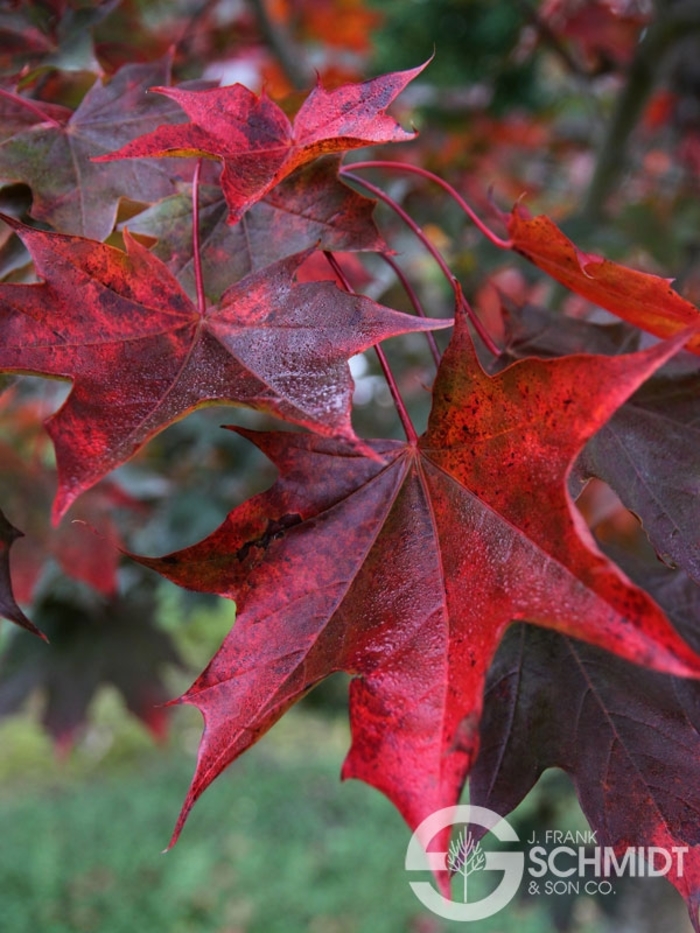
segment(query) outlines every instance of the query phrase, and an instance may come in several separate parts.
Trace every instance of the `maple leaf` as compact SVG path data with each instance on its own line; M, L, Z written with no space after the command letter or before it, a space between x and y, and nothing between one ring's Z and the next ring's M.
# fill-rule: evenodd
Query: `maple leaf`
M495 362L500 365L529 356L548 358L577 353L591 353L609 355L633 352L639 348L640 331L623 322L602 325L586 320L568 317L553 309L531 304L516 307L513 303L501 300L501 311L504 315L505 347L501 359Z
M119 199L126 198L149 203L174 193L177 174L170 163L95 165L90 159L122 145L158 120L164 123L183 119L180 109L165 98L156 98L146 93L151 84L170 80L170 59L166 57L157 63L124 65L106 85L98 78L73 114L53 106L32 101L46 112L47 119L42 121L34 114L31 127L24 126L24 117L28 112L19 97L13 108L24 113L12 117L17 130L0 143L0 179L5 182L23 182L31 187L34 198L31 215L61 231L104 240L114 228ZM13 109L12 101L2 102L3 112Z
M63 69L67 70L90 69L96 67L91 31L116 4L118 0L108 0L104 3L76 8L81 5L51 0L46 3L5 3L0 14L0 69L14 71L22 70L24 78L31 67L35 74L44 66L48 69Z
M697 427L700 422L700 379L695 358L682 354L638 390L591 439L577 461L575 474L578 481L595 476L610 485L627 508L639 518L651 543L664 562L681 567L700 583L700 546L698 542L700 467L696 453L700 440ZM564 354L586 350L613 354L636 347L639 334L624 324L602 326L567 318L549 309L527 306L516 313L509 312L507 321L508 353L514 356Z
M15 541L24 534L9 522L4 514L0 509L0 615L44 639L47 638L40 630L22 611L16 601L13 591L10 570L10 549Z
M675 378L659 376L651 380L632 397L588 444L578 463L579 470L585 476L595 476L607 482L616 492L626 507L638 516L652 544L661 558L672 566L680 566L700 584L700 543L697 532L700 521L700 466L697 455L700 441L700 376L695 373Z
M578 450L635 388L681 345L682 339L638 354L611 358L580 355L552 361L523 360L492 378L480 368L462 316L439 368L428 430L418 443L372 442L381 463L333 440L298 434L260 434L238 429L272 459L281 473L275 486L235 509L215 532L200 543L162 558L136 558L180 585L236 599L237 622L217 655L180 701L199 707L206 721L197 769L173 837L174 842L194 801L226 766L252 744L301 696L332 671L353 673L350 709L353 741L342 775L362 779L386 793L413 828L436 809L455 803L477 750L482 691L489 663L510 622L522 618L576 636L639 663L679 674L698 673L700 663L655 604L596 549L565 490L567 473Z
M46 424L56 448L60 486L53 508L56 522L79 494L129 457L155 433L193 409L217 402L242 405L271 413L299 425L358 443L350 423L352 384L347 359L389 336L446 327L451 321L423 320L385 308L366 298L343 293L330 282L296 284L292 275L307 253L285 259L248 276L227 290L218 306L199 312L162 262L125 232L126 253L96 241L35 230L3 216L30 249L43 284L0 284L0 369L70 378L74 386L64 405Z
M118 159L171 156L206 156L220 160L223 165L221 184L229 209L229 223L236 223L248 209L295 169L323 155L376 144L411 140L416 134L404 130L384 111L397 96L426 66L422 65L411 70L384 75L359 84L350 84L328 91L319 86L314 88L301 106L292 125L282 109L264 94L259 96L240 84L213 89L195 91L163 87L152 88L177 102L191 120L188 125L162 126L98 160L102 162Z
M670 853L674 847L688 846L680 873L674 857L668 876L687 901L694 928L699 931L700 883L700 836L697 815L700 808L697 767L700 745L699 684L636 668L605 652L554 632L520 624L507 633L494 660L485 694L480 755L470 777L470 801L507 815L524 798L546 768L562 767L574 780L582 808L601 846L613 846L619 859L631 846L660 846ZM637 579L667 611L677 629L693 644L700 649L700 589L684 574L619 553L615 556L633 579Z
M375 202L357 193L342 183L338 177L340 157L328 156L299 169L272 190L233 227L225 223L228 210L219 186L199 186L200 247L202 268L207 296L216 301L230 285L252 271L316 245L322 250L339 251L357 250L380 251L388 249L371 218ZM131 233L156 237L158 241L152 252L164 261L190 296L196 293L192 239L192 197L184 193L167 198L130 220L128 226Z
M642 5L632 4L619 4L605 0L590 0L586 4L568 0L546 0L539 12L539 16L553 32L569 39L579 46L591 69L609 70L611 64L626 65L630 62L639 43L640 32L649 24L651 18L649 13L644 14Z
M61 749L69 747L87 716L89 705L100 687L108 683L118 690L130 712L142 720L156 738L164 739L167 729L166 691L162 679L162 667L167 664L182 667L182 663L169 635L158 628L154 621L156 605L152 592L143 588L135 588L127 595L82 604L54 594L36 607L37 616L50 637L51 650L36 652L33 639L14 637L0 658L0 716L15 713L34 690L41 689L43 694L42 723Z
M637 271L598 256L580 251L557 227L549 218L543 215L531 218L522 206L516 205L508 219L508 230L514 249L552 277L574 292L640 328L660 337L667 337L699 322L700 311L671 288L670 280L651 274ZM700 332L689 340L687 349L700 354Z
M116 545L121 541L114 515L118 509L135 509L139 504L117 486L107 481L101 486L88 490L78 506L73 506L72 510L55 529L46 524L56 484L55 471L47 467L35 456L29 463L10 446L0 442L0 501L13 502L13 514L26 532L26 542L20 542L13 556L13 573L14 591L20 602L29 603L33 599L36 585L49 559L54 559L65 575L83 582L105 596L116 593L119 555ZM48 447L48 438L37 437L37 450L41 449L41 439L45 440ZM92 527L100 529L100 535L93 535L87 530Z

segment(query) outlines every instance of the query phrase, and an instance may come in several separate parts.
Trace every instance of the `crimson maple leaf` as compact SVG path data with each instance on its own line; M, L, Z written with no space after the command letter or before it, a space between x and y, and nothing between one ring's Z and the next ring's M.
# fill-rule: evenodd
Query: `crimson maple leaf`
M682 339L636 354L611 358L579 355L551 361L525 360L491 378L478 364L465 321L460 317L439 369L428 431L416 442L373 441L379 462L336 441L307 435L243 433L273 460L282 475L272 488L235 509L217 531L198 544L160 559L137 558L179 584L236 599L237 623L210 665L180 700L200 708L206 721L197 770L173 837L174 841L194 801L223 768L254 742L303 694L334 670L355 674L351 687L352 744L342 775L363 779L386 793L413 828L436 809L455 803L476 753L484 678L499 642L513 620L523 619L576 636L632 661L679 674L700 673L700 660L679 637L656 604L597 550L569 499L565 481L572 461L580 448L631 392L681 345Z
M282 260L246 277L227 290L218 305L199 312L164 264L125 232L126 253L99 242L35 230L0 214L20 235L46 282L32 285L0 284L0 369L64 377L73 380L73 390L62 407L46 424L56 448L60 486L53 509L56 521L79 494L129 457L155 433L193 409L219 401L260 409L313 430L357 442L350 423L352 384L347 358L392 335L447 327L452 322L420 319L385 308L366 298L344 293L331 283L294 283L294 271L309 252Z
M388 74L359 84L350 84L328 91L319 86L313 89L300 108L292 125L282 109L264 93L259 96L240 84L213 89L193 91L167 87L152 88L178 102L192 123L178 126L163 126L96 160L102 162L116 159L171 156L206 156L219 159L223 165L221 184L229 209L229 222L234 223L272 188L298 167L328 153L351 150L373 144L403 141L414 138L415 134L404 130L384 112L391 102L423 69L424 65L410 70Z

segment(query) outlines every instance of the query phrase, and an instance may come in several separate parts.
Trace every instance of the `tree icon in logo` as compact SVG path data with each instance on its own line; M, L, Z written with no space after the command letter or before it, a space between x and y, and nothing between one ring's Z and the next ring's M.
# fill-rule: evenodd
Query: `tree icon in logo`
M451 841L447 858L447 867L452 872L462 875L463 879L463 902L467 904L468 877L475 871L482 870L486 863L486 858L480 844L474 840L473 834L464 827L457 837Z
M416 828L407 847L405 866L408 872L431 871L435 880L438 873L448 871L463 876L463 902L447 898L428 881L410 881L410 886L423 905L440 917L460 922L478 921L493 915L505 907L515 895L521 882L525 867L524 852L511 850L484 851L469 830L469 826L482 827L493 835L498 842L510 844L519 843L518 835L506 820L495 812L483 807L464 804L440 809L429 815ZM488 872L501 872L502 876L497 886L488 895L467 902L468 877L472 874L483 869ZM449 844L449 851L438 851L432 843L448 827L461 827L460 832Z

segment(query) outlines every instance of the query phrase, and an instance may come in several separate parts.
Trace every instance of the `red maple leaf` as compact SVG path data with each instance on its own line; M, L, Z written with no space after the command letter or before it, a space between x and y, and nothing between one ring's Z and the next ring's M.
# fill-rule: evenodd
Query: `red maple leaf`
M404 130L384 111L409 82L423 70L424 65L407 71L388 74L359 84L350 84L328 91L317 85L306 98L292 124L279 106L264 94L259 96L240 84L215 89L195 91L158 87L152 89L175 100L184 110L191 122L181 126L163 126L96 160L102 162L116 159L171 156L206 156L222 160L221 184L229 209L229 222L234 223L272 188L295 169L325 154L354 149L374 144L411 140L415 134Z
M56 521L78 495L126 459L158 431L195 408L219 401L262 410L313 430L357 442L350 423L352 381L346 360L391 335L447 327L451 322L415 318L381 306L367 298L346 294L328 282L294 283L294 271L309 252L286 259L247 276L227 290L217 306L198 310L164 264L125 232L126 253L103 243L35 230L3 216L20 235L46 282L30 285L0 284L0 369L65 377L73 381L72 393L46 425L56 447L60 488L53 508Z
M699 673L700 660L675 632L657 605L598 551L571 502L565 485L571 462L585 442L640 383L681 345L682 339L636 354L611 358L580 355L550 361L522 360L492 378L479 367L465 321L460 318L439 370L428 431L416 442L374 441L379 462L334 441L306 435L243 433L276 463L281 477L271 489L235 509L217 531L200 543L160 559L138 558L181 585L234 598L239 612L236 624L217 655L181 700L202 710L205 727L196 773L174 835L174 841L194 801L223 768L260 737L290 705L330 673L343 669L355 675L351 688L352 745L342 775L362 779L386 793L413 828L436 809L455 803L477 750L483 687L489 664L510 622L525 619L593 643L629 660L678 674Z
M30 603L34 599L36 587L48 560L54 559L66 576L83 582L106 597L117 592L118 546L122 539L114 516L120 509L135 510L140 504L116 485L108 481L86 492L79 506L75 505L57 527L51 527L47 521L56 486L55 470L48 467L41 456L42 448L50 446L39 421L35 449L36 455L28 459L20 455L9 445L0 440L0 501L13 504L13 516L27 536L18 542L13 555L13 586L16 597L21 603ZM14 417L15 425L18 418L16 408L6 413ZM91 534L89 528L100 528L100 535Z
M671 288L671 281L655 275L634 270L597 255L582 252L558 228L549 218L543 215L532 218L523 207L516 205L508 219L508 230L514 249L569 289L640 328L661 337L666 337L700 323L700 311ZM688 341L688 349L700 354L700 332Z

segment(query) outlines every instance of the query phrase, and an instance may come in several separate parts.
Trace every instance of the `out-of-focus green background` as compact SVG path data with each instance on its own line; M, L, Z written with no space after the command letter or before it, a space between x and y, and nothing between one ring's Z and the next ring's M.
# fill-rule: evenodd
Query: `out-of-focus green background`
M259 744L217 780L196 805L176 847L163 854L191 776L200 732L200 716L194 709L179 708L167 747L156 747L142 726L126 714L116 693L104 687L94 708L90 727L71 754L60 759L29 711L0 724L0 928L7 933L129 933L148 930L169 933L326 933L433 933L462 929L465 925L444 923L426 913L410 889L403 863L410 833L397 812L381 794L358 782L339 783L339 771L349 740L346 715L307 703L290 712ZM548 903L527 901L514 904L491 920L467 925L469 930L538 933L551 929ZM576 930L593 933L597 907L581 902ZM200 629L220 627L220 619L199 619ZM573 812L566 825L581 825Z
M410 889L404 861L410 833L398 813L380 793L357 781L339 782L340 767L349 746L349 731L342 701L346 685L339 675L288 713L258 744L225 772L196 803L177 845L164 853L192 774L201 730L200 713L185 705L175 709L168 742L157 747L144 727L127 712L117 691L103 686L92 708L90 724L71 753L60 755L38 723L33 705L0 723L0 929L5 933L278 933L454 933L553 933L560 929L591 933L623 929L607 913L618 905L584 896L529 897L526 884L507 908L487 920L465 924L445 922L425 911ZM510 820L523 840L546 824L573 831L587 828L566 777L551 771ZM162 625L180 630L179 649L194 668L212 652L232 621L232 605L196 608L186 627L177 622L176 589L164 583L161 601ZM677 919L682 925L684 909L677 894L659 878ZM188 685L187 674L172 670L168 684L174 697ZM650 879L637 879L626 899L650 895ZM469 883L483 883L476 872Z

